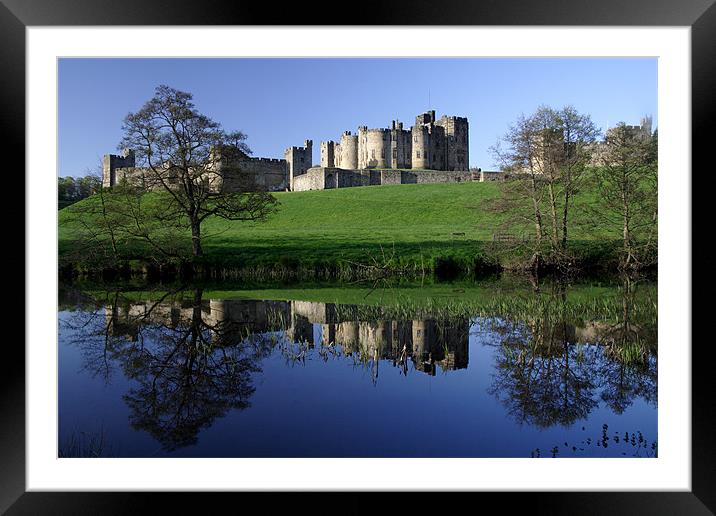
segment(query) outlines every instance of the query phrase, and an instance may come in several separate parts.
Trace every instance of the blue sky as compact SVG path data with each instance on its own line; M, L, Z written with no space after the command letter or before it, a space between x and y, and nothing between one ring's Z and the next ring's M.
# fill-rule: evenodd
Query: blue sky
M59 175L81 176L98 165L103 154L117 152L124 115L139 108L152 96L156 85L164 84L192 93L198 109L228 129L245 131L254 156L282 158L284 148L314 140L314 164L318 159L319 141L338 139L344 130L356 131L357 126L388 127L392 119L400 119L407 128L413 125L416 115L430 108L440 115L468 116L470 127L470 165L487 169L496 168L489 149L521 113L532 113L541 103L555 108L570 104L590 116L602 130L621 121L637 125L641 116L651 114L657 126L657 60L653 58L455 58L292 59L63 59L59 60Z

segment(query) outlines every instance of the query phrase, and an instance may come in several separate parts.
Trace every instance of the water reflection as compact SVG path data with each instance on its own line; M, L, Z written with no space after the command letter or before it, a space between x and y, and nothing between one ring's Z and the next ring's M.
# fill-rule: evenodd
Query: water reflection
M506 309L400 310L382 307L302 301L268 301L207 298L201 288L142 294L118 291L97 293L91 296L68 289L60 305L80 307L61 324L61 340L81 350L83 370L108 382L118 370L130 385L121 398L129 410L129 425L150 435L168 452L196 444L200 432L231 411L242 411L250 407L257 373L261 373L264 360L277 353L293 365L310 357L339 361L347 358L369 371L374 384L378 381L379 364L393 366L406 376L412 371L427 375L468 369L471 340L493 348L488 393L501 404L508 416L518 424L538 428L567 427L587 418L602 403L619 416L639 398L655 409L657 402L657 373L655 304L636 297L636 283L626 282L619 291L619 297L600 318L580 319L568 302L565 288L559 286L548 294L550 302Z
M528 424L543 428L559 425L568 426L587 417L601 399L616 414L621 414L638 397L657 407L657 370L655 305L648 299L639 306L635 298L636 282L627 276L623 281L618 297L605 320L580 321L579 325L567 322L570 317L565 284L555 284L551 294L556 303L543 305L518 319L489 319L488 329L499 336L494 377L490 392L501 401L511 416L520 424ZM635 313L635 306L642 311L646 308L647 314Z

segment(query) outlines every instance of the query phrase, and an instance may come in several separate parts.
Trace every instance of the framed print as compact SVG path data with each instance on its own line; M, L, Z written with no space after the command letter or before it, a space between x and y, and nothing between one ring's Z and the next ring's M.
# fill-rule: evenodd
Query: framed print
M371 502L355 493L344 503L328 492L357 491L525 492L507 502L551 513L707 513L714 512L711 380L705 348L691 345L692 166L707 150L713 110L716 7L705 1L587 5L550 2L461 5L400 2L379 10L357 8L349 23L315 16L337 6L270 6L229 3L157 2L3 2L0 12L4 68L2 97L8 144L26 172L26 347L11 363L25 363L4 377L1 508L10 514L136 511L149 501L172 503L157 491L223 492L232 498L259 491L318 492L356 512ZM214 509L206 494L180 504Z

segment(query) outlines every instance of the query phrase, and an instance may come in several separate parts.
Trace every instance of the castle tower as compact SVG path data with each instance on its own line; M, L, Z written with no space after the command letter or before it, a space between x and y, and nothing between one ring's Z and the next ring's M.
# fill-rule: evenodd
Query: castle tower
M331 167L331 168L336 166L335 159L335 142L331 141L325 141L320 143L320 166L323 167Z
M463 117L449 116L444 116L435 124L444 128L445 135L444 160L445 170L469 170L469 158L468 123L467 118Z
M368 138L368 130L367 126L358 126L358 143L357 147L358 161L358 169L365 169L369 167L368 150L368 146L367 142Z
M293 177L300 175L305 174L308 169L312 167L312 140L305 140L305 147L291 147L286 149L284 157L287 163L287 172L289 180L290 189L293 190Z
M429 127L425 125L416 125L411 129L412 141L412 152L411 167L414 169L425 169L429 168L430 162L429 150L431 146L430 143L430 136Z
M359 132L363 137L363 148L361 153L364 161L360 168L389 168L390 160L390 130L382 128L372 129L363 128ZM359 146L362 140L359 137Z
M391 148L390 165L392 169L407 168L411 168L412 140L411 133L403 129L403 123L394 119L391 128Z
M445 170L445 128L435 122L435 111L433 110L421 114L416 117L416 122L412 129L412 168L419 169Z
M646 116L641 118L640 123L641 131L645 137L649 137L653 134L652 129L652 116Z
M423 113L417 116L416 115L416 120L415 125L417 126L424 125L428 125L435 122L435 111L431 110Z
M117 182L116 169L121 168L136 167L135 153L132 149L124 148L121 155L116 155L108 154L104 155L102 163L103 167L102 178L102 187L113 187Z
M340 168L352 170L359 168L358 163L358 135L352 135L350 131L346 131L341 135L339 164L337 164Z

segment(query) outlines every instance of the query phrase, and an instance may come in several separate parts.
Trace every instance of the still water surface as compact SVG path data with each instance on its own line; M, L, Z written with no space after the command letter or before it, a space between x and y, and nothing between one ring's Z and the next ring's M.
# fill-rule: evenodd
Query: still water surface
M301 290L266 290L136 289L62 287L60 294L59 331L59 452L61 456L166 457L654 457L657 453L656 285L652 283L548 287L536 292L524 286L506 288L499 280L486 286L443 286L433 295L417 288L384 295L380 291L333 288L304 291L323 301L299 299Z

